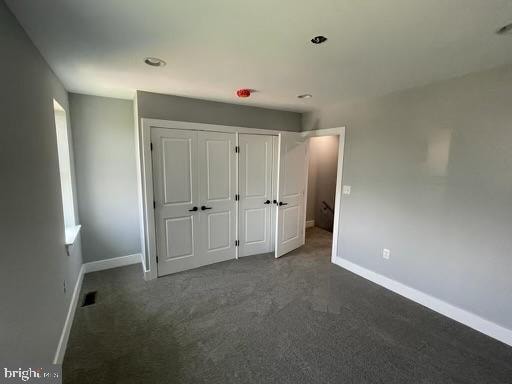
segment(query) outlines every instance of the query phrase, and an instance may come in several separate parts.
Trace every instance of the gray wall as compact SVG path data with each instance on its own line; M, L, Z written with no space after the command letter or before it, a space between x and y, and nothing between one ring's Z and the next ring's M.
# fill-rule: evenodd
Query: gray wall
M253 128L295 131L301 131L301 113L282 111L217 102L139 91L137 91L138 112L139 118L151 118L224 125L248 127Z
M508 66L390 95L370 101L341 106L332 106L304 116L304 129L332 127L346 124L347 130L344 163L343 184L352 185L352 195L343 197L341 211L342 222L339 239L343 258L467 310L512 330L512 235L512 111L510 97L512 93L512 67ZM382 258L382 248L391 248L391 258L388 262Z
M79 210L82 224L82 245L84 261L87 262L140 253L140 232L138 218L137 183L136 174L133 101L75 94L70 94L70 106L74 144L78 193Z
M8 9L0 0L0 45L2 52L0 63L0 114L1 118L0 141L0 242L1 246L0 271L1 308L0 313L0 361L51 362L54 357L82 260L79 241L74 246L68 257L64 245L64 227L53 103L53 97L68 111L68 100L67 93ZM67 291L62 288L65 280Z
M334 218L333 214L323 206L322 201L325 201L330 207L334 207L337 175L338 152L339 136L324 136L322 137L312 137L309 141L308 189L306 219L315 221L315 226L332 231Z

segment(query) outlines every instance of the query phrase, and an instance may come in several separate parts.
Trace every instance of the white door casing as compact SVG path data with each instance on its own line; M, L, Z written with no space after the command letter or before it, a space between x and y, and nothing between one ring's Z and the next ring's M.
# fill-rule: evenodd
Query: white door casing
M236 206L235 195L237 191L236 155L235 151L236 143L236 133L209 132L201 131L198 135L199 175L200 217L201 232L200 243L200 251L206 258L208 264L236 258Z
M273 137L268 135L239 134L239 193L240 197L239 206L239 256L246 256L265 253L272 251L272 215L274 211L273 200L272 175L273 169Z
M279 137L278 182L278 204L277 215L275 256L279 257L303 245L305 241L305 219L304 215L305 201L305 194L307 173L306 164L306 144L304 138L298 133L286 133L282 132Z

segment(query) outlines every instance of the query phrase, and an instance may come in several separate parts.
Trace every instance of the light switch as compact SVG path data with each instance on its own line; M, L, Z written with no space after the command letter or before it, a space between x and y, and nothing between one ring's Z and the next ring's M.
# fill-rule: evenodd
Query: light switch
M383 253L382 255L384 259L389 260L390 258L390 250L388 249L383 249Z
M344 185L342 189L342 193L345 195L350 195L351 193L351 186L349 185Z

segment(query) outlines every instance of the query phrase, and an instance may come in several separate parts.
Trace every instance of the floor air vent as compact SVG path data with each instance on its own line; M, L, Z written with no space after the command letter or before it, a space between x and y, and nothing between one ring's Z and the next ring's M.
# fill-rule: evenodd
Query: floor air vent
M96 297L97 291L91 291L93 292L89 292L85 295L83 303L81 306L83 307L92 305L96 303Z

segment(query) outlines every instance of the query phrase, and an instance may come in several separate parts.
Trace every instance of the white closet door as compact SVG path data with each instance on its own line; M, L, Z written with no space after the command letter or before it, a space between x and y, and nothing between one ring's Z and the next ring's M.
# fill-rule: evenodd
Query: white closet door
M304 199L306 184L306 145L304 140L299 133L280 133L279 148L278 205L276 243L276 257L279 257L303 245L305 241L305 228L304 207L305 203Z
M272 136L245 134L239 134L239 141L240 150L239 157L239 189L240 193L239 210L239 236L240 244L239 251L240 256L246 256L264 253L271 251L271 216L273 208L272 199L272 161L273 155Z
M197 207L199 195L197 173L197 133L193 131L153 128L151 132L154 193L158 265L158 276L164 275L196 267L203 263L197 245L197 240L199 236L199 211L194 211L193 206Z
M199 244L201 251L208 263L212 263L235 258L236 254L235 242L236 238L236 205L235 198L237 182L236 167L236 155L235 151L236 141L236 134L200 131L198 135L199 183L200 216L201 234Z

